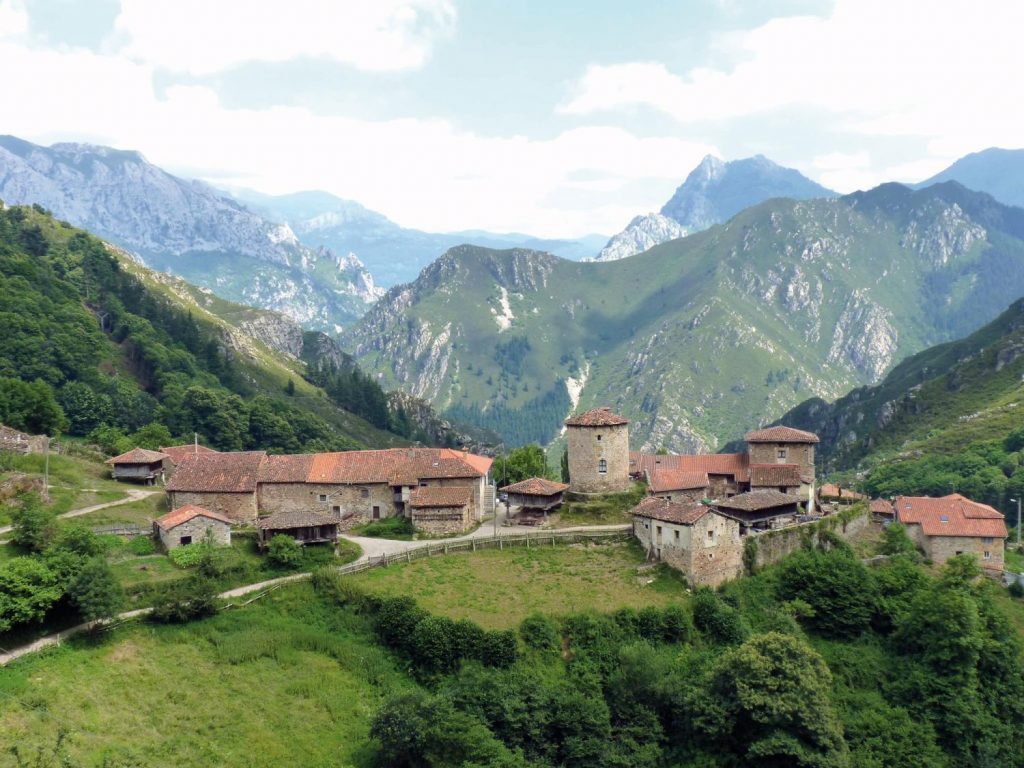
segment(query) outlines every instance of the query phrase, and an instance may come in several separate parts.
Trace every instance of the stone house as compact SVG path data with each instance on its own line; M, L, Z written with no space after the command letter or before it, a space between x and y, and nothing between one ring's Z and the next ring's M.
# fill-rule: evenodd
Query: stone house
M813 433L785 426L775 426L747 433L744 437L748 447L748 457L750 465L766 465L773 464L796 465L801 481L800 496L805 497L813 485L815 477L815 447L821 440Z
M153 521L154 534L168 551L177 547L209 540L216 546L229 546L231 542L231 520L216 512L194 505L189 504L178 508Z
M695 471L679 468L660 468L645 472L649 494L668 501L689 501L698 502L705 498L710 488L710 482L707 472Z
M409 515L414 528L418 531L432 535L446 535L466 532L472 526L474 519L470 506L473 494L473 488L465 486L426 486L416 488L411 491L409 501Z
M763 530L795 522L801 512L799 497L772 489L758 489L745 492L732 497L715 501L714 506L720 511L734 518L747 527Z
M806 494L801 494L801 490L807 490L809 486L804 481L804 476L799 465L795 464L750 464L750 490L775 489L782 493L806 496Z
M258 542L261 549L266 549L273 536L286 535L303 545L315 543L337 543L340 522L336 516L309 510L303 511L280 511L270 516L260 518L256 523L259 536Z
M614 413L606 407L592 409L567 419L564 423L566 428L570 492L585 494L604 494L628 491L631 484L629 458L628 431L628 420Z
M168 478L172 476L175 468L188 458L200 454L218 453L215 450L198 444L197 443L174 446L162 446L159 451L169 457L165 461L165 474Z
M984 569L1002 572L1004 565L1004 547L1007 531L1003 515L990 506L974 502L959 494L955 493L941 498L897 496L894 506L896 520L905 525L910 536L933 562L941 564L958 554L974 554Z
M116 481L126 480L152 485L163 481L165 476L165 461L169 458L166 454L141 448L135 448L125 453L109 459L104 462L111 467L111 476Z
M743 547L740 522L711 507L693 501L673 501L648 496L633 509L633 532L650 558L660 560L681 571L692 585L716 586L739 576L743 573Z
M869 507L871 514L876 517L885 520L893 520L895 512L893 505L888 499L879 498L871 501Z
M171 508L193 504L212 510L230 519L237 524L254 524L257 518L257 486L259 471L266 456L264 452L234 452L230 453L201 453L185 459L176 469L166 487Z

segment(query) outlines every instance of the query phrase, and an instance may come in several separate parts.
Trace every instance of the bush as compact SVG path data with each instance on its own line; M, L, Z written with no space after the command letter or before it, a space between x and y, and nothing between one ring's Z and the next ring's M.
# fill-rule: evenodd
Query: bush
M817 551L801 551L783 561L779 577L779 595L784 600L800 599L809 604L815 613L807 622L821 634L831 637L855 637L867 628L875 610L875 595L874 584L866 568L857 560L841 552L825 553Z
M68 594L83 619L88 622L113 617L121 608L124 602L124 591L111 571L104 557L93 557L82 568L68 590Z
M1008 590L1010 595L1016 598L1020 598L1024 597L1024 585L1019 580L1015 580L1009 585Z
M354 531L359 535L367 537L399 539L411 539L415 532L411 520L403 517L390 517L361 526Z
M883 541L880 550L881 554L890 555L897 555L901 554L916 555L917 553L916 546L907 534L905 526L898 523L892 523L883 528Z
M278 534L272 537L268 547L267 556L268 561L275 566L286 569L294 569L299 567L303 560L303 549L302 545L286 534Z
M38 494L32 492L19 495L16 505L11 512L13 530L12 535L12 542L21 549L33 552L42 552L48 545L54 536L56 528L54 513L43 506Z
M138 536L129 540L127 547L132 554L139 556L144 556L154 554L156 550L155 542L152 536Z
M194 576L185 580L170 584L157 592L150 617L154 621L164 623L183 623L215 614L217 609L216 600L217 593L213 580L200 576Z
M547 651L554 650L558 647L559 635L556 625L550 618L541 614L534 614L524 619L520 624L519 633L527 647L540 651Z
M169 551L168 555L174 564L180 568L190 568L199 565L204 559L210 555L212 549L211 545L205 542L196 542L189 544L177 547Z
M738 644L744 642L749 635L749 631L740 614L736 609L726 603L708 587L702 587L694 594L693 607L693 620L696 628L712 640L727 644Z

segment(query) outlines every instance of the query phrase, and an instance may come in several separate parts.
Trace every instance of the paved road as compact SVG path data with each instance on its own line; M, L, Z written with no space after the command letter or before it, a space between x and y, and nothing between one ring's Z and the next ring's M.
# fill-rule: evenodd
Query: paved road
M130 503L150 496L157 493L162 493L162 490L127 489L127 495L125 498L113 501L72 510L57 516L61 518L72 518L88 514L97 511ZM9 533L13 530L13 526L0 527L0 536Z

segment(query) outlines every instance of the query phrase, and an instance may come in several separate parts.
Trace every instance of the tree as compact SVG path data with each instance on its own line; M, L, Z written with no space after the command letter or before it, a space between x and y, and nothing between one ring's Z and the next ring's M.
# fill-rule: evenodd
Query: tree
M74 435L86 435L101 424L109 424L114 421L111 401L107 395L95 392L90 386L80 381L70 381L62 387L59 394L59 402L69 422L69 432Z
M561 481L564 483L570 483L570 478L568 456L568 449L567 447L563 449L560 464Z
M295 394L295 385L293 379L289 378L285 388L285 392L289 397L293 397Z
M693 620L696 628L714 641L729 644L735 644L743 642L749 634L749 630L738 611L726 603L708 587L701 587L696 591L693 601Z
M13 532L12 541L16 546L31 552L42 552L48 545L54 535L55 529L55 518L53 512L45 507L36 493L32 492L19 495L17 504L13 509L11 513Z
M905 554L912 555L916 554L916 548L913 542L907 534L905 526L898 523L891 523L884 528L883 533L883 540L881 550L881 554L893 555Z
M853 637L867 629L875 608L873 584L866 568L855 558L843 551L825 552L806 550L792 555L783 562L779 575L779 594L784 600L800 599L812 607L814 613L807 620L813 628L825 635L833 637Z
M277 534L271 538L267 552L267 557L270 562L279 567L290 569L296 568L302 563L303 551L302 545L286 534Z
M68 423L63 411L55 399L52 387L43 380L28 382L13 378L0 378L0 422L10 427L32 433L42 433L53 435L67 429Z
M84 620L88 622L111 618L118 613L124 603L124 594L121 586L113 574L104 557L92 557L86 562L69 588L68 595Z
M141 427L131 435L130 441L133 445L151 450L157 450L161 447L170 445L174 440L169 430L164 424L157 422L152 422Z
M539 445L533 444L513 449L506 457L500 457L496 459L492 468L492 474L498 481L505 485L517 483L532 477L549 477L549 472L544 451Z
M722 655L714 666L706 682L706 689L699 687L692 689L694 715L698 730L719 749L736 755L743 765L839 768L849 765L849 754L843 735L843 727L830 698L832 676L820 655L799 638L774 632L756 637Z
M0 564L0 632L4 632L17 625L42 620L48 611L61 597L63 592L56 576L41 559L32 557L17 557Z

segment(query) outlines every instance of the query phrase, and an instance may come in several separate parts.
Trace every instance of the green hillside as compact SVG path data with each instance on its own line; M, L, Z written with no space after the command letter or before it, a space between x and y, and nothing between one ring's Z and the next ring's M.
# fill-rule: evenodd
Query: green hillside
M403 439L339 407L324 391L303 379L307 366L265 346L223 319L253 312L217 299L216 314L188 296L199 289L142 267L117 250L35 208L16 207L0 210L0 323L6 331L0 339L0 422L29 431L90 436L111 450L132 442L151 445L197 432L210 446L230 450L265 448L270 450L335 449L402 444Z
M858 385L877 382L899 359L977 328L1024 291L1024 211L998 205L989 197L949 183L916 192L895 184L834 200L772 200L741 213L724 225L611 263L573 263L531 250L494 251L470 246L456 247L424 271L414 284L393 288L344 339L363 367L459 418L498 430L509 443L550 441L573 406L611 405L633 421L631 435L638 448L713 449L813 396L834 399Z

